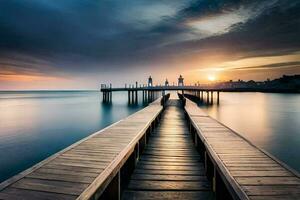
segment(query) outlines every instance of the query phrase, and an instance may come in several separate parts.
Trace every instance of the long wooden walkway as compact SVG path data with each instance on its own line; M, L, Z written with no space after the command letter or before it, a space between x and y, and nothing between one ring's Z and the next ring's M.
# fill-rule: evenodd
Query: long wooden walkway
M152 134L148 144L138 163L127 188L123 194L123 199L208 199L212 199L213 195L210 184L205 174L203 159L196 150L193 144L179 99L175 97L177 99L170 99L162 116L160 124Z
M160 99L145 108L122 120L76 143L41 162L17 175L0 184L0 200L33 200L37 199L58 200L87 199L97 199L102 195L104 199L119 199L121 187L120 189L121 170L124 175L126 180L126 172L130 171L130 167L135 165L139 150L143 148L146 136L162 111Z
M298 173L294 171L266 152L259 148L237 133L206 114L194 103L187 99L186 102L185 110L190 120L190 125L191 131L194 136L194 140L199 150L205 158L205 166L208 177L213 181L213 187L216 193L217 199L228 199L226 198L241 199L270 200L289 199L289 200L300 199L300 179Z

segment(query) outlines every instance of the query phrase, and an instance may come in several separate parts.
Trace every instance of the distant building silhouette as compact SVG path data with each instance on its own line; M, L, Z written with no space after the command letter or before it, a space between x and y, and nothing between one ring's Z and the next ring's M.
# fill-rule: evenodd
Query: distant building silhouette
M149 76L148 81L148 86L151 87L153 86L153 81L151 76Z
M167 78L165 81L165 86L169 86L169 83Z
M184 86L184 82L183 81L184 79L181 74L178 79L178 86Z
M288 75L284 75L281 77L273 80L269 79L269 78L264 81L256 81L252 80L246 81L239 79L236 81L230 80L226 82L221 82L214 84L215 89L216 88L220 88L235 89L246 91L246 90L251 91L273 92L300 92L300 75L294 75L286 76Z

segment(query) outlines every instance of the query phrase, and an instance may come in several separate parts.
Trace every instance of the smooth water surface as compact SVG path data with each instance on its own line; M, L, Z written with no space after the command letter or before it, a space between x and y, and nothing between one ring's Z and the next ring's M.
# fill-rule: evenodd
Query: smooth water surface
M127 93L113 93L113 105L102 104L100 92L95 91L83 91L79 92L66 91L62 92L0 92L0 182L14 175L79 140L135 112L144 107L144 105L128 106L127 99Z
M264 93L220 93L220 105L206 106L202 105L201 108L203 108L207 111L209 115L220 121L245 137L251 141L256 145L262 148L270 153L299 172L300 172L300 158L299 154L300 150L300 94L286 94Z

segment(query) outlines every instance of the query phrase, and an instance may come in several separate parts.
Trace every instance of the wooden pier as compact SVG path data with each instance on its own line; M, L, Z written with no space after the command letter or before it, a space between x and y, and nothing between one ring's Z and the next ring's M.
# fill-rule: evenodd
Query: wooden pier
M110 103L112 100L112 92L128 92L128 104L136 104L138 101L138 96L139 92L142 93L143 101L151 101L155 99L159 95L164 95L168 91L177 91L183 94L189 94L194 96L200 99L204 103L209 104L213 104L214 100L214 93L216 93L216 101L218 105L220 101L220 92L229 92L234 91L234 89L222 88L214 88L195 86L145 86L131 85L130 87L118 88L113 88L111 84L107 86L104 84L101 85L101 90L103 97L102 99L104 103Z
M208 116L194 103L179 94L181 101L174 96L168 101L168 96L158 99L145 108L134 114L80 141L0 184L0 199L6 200L15 199L81 199L220 199L300 199L300 179L298 174L276 159L224 125Z
M299 174L263 150L257 147L240 135L224 125L209 116L200 110L196 104L185 98L185 109L194 142L200 154L205 157L205 168L207 176L211 180L215 194L217 199L258 199L262 200L287 199L300 199L300 179Z
M149 139L149 143L142 155L135 169L128 185L123 194L123 199L156 199L214 199L214 195L211 189L211 185L206 176L205 175L205 169L201 157L194 146L192 141L182 107L178 99L173 99L171 98L167 104L159 125L151 135Z
M53 199L57 200L68 199L120 199L122 187L126 183L138 160L141 152L145 146L150 133L156 125L163 109L161 99L158 99L145 108L126 118L80 141L17 175L0 184L0 199L27 199L31 200L38 199Z

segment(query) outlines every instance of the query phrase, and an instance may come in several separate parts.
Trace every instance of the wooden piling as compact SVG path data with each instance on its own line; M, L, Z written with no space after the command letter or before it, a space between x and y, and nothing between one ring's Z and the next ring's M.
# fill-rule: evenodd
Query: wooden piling
M209 102L209 91L206 91L206 103L208 106Z

